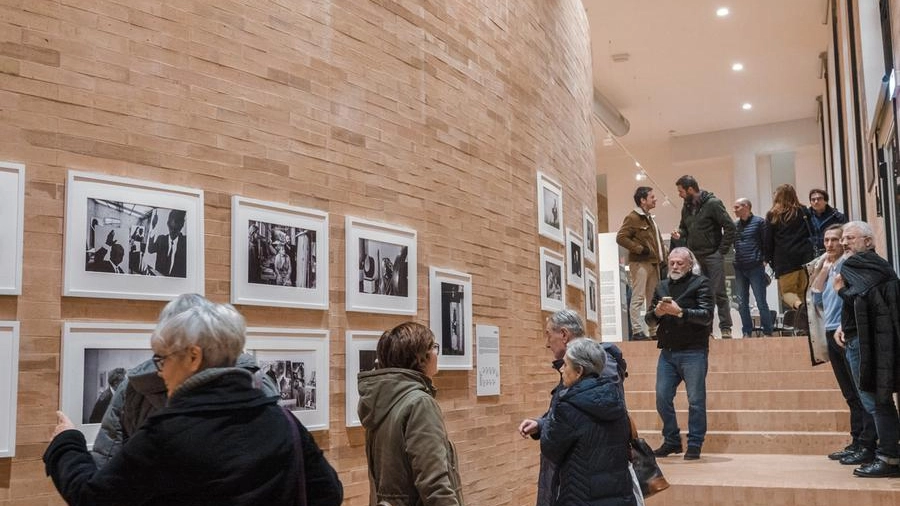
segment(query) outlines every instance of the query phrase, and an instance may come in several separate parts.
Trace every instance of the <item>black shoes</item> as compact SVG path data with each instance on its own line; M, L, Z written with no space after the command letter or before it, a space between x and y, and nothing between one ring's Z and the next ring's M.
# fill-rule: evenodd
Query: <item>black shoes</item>
M697 446L688 446L687 452L684 455L684 460L699 460L701 453L701 447Z
M672 454L678 454L683 452L683 449L681 445L677 445L669 444L664 442L662 445L653 452L655 456L660 457L666 457ZM699 448L698 450L698 456L699 454Z
M720 331L722 340L723 339L731 339L732 337L732 329L730 328L722 328Z
M633 334L631 338L632 341L646 341L651 340L651 338L642 332L638 332L640 333Z
M854 443L849 445L843 449L832 453L827 456L831 460L835 460L839 461L845 457L847 457L857 452L863 448Z
M870 464L858 468L853 471L854 476L873 478L888 477L900 477L900 465L890 464L880 459L876 459Z
M868 464L874 461L875 457L875 453L873 450L866 448L862 448L857 451L840 459L839 462L844 465L855 465Z

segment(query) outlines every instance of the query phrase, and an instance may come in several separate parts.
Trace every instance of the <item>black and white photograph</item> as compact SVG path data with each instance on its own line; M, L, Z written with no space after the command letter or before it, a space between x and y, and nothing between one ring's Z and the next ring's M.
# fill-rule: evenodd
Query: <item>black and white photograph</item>
M0 295L16 295L21 293L23 255L24 221L24 198L25 166L17 163L0 161L0 222L3 232L0 236Z
M465 353L464 347L469 336L466 335L466 324L463 306L466 295L464 291L464 286L458 284L442 282L441 287L442 330L440 355L461 355Z
M232 304L241 304L289 307L313 309L328 309L328 214L317 210L234 196L232 200Z
M100 423L117 388L125 378L127 371L150 358L153 353L149 350L93 348L84 350L84 379L81 424L88 424Z
M585 275L585 293L586 315L586 320L598 323L599 321L598 306L598 287L597 276L591 270L586 270Z
M568 284L580 290L584 290L584 277L583 273L584 269L583 249L581 237L572 230L567 230L567 251L568 263L567 280Z
M472 338L473 327L472 316L472 277L468 274L448 269L431 266L429 270L430 310L430 327L440 348L438 355L438 369L462 370L471 369L473 365L472 351L473 347Z
M279 404L290 411L311 431L327 430L329 421L329 331L322 329L309 329L248 327L245 351L254 356L260 369L259 374L267 376L274 384L279 393Z
M546 248L540 248L540 255L541 309L547 311L557 311L565 308L565 281L564 260L563 256L553 251Z
M0 321L0 458L14 457L16 448L16 430L19 365L19 321Z
M256 358L260 371L272 380L280 394L279 405L287 408L292 411L313 410L317 409L316 388L316 362L313 352L281 354L277 352L257 351Z
M596 245L597 237L596 219L593 213L586 206L583 211L583 220L584 224L583 228L584 238L583 236L584 243L583 260L587 263L594 265L596 264L597 249Z
M357 407L359 399L357 379L360 372L372 370L375 366L376 346L382 332L369 330L363 331L350 330L346 332L345 385L345 426L350 427L357 427L361 426L357 411Z
M168 300L182 293L192 292L203 294L204 287L203 191L199 190L118 177L69 171L66 195L66 223L64 279L64 295L107 298Z
M393 314L415 314L417 301L417 231L398 226L365 220L348 216L346 220L346 290L348 311Z
M537 194L538 230L540 235L562 244L564 243L563 213L563 197L562 188L559 183L555 181L542 172L538 171L537 176Z

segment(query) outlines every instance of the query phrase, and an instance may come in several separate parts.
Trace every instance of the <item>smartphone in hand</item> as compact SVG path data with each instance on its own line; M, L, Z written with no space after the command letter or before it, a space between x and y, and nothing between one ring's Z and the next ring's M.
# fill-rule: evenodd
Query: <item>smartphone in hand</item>
M661 298L661 302L666 303L671 303L673 299L672 298L671 296L665 296Z

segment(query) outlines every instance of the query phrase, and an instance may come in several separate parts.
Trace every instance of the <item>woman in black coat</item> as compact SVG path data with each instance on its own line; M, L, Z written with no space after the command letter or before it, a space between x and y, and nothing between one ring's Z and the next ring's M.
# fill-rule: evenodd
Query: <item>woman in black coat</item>
M560 394L557 404L553 407L541 435L541 452L558 466L558 482L553 484L553 506L635 506L635 499L628 464L628 442L630 430L624 401L615 382L599 377L605 366L606 353L601 344L586 337L569 342L563 364L560 370L565 388Z
M776 188L772 206L766 215L767 231L765 238L765 252L766 260L773 269L778 282L779 296L788 308L797 309L804 303L809 280L805 265L813 259L814 253L810 230L811 230L810 219L807 208L800 204L794 187L789 184L782 184Z

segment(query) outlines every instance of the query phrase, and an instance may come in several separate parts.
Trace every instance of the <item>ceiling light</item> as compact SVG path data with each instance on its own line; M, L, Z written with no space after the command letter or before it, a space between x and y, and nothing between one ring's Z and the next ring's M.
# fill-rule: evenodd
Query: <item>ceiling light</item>
M743 70L744 67L742 63L734 63L732 66L732 70L735 71L739 71Z
M748 110L752 109L752 104L748 103L744 103L742 106L743 111L744 110Z
M729 15L729 9L725 7L722 7L717 9L716 14L719 17L724 17Z

